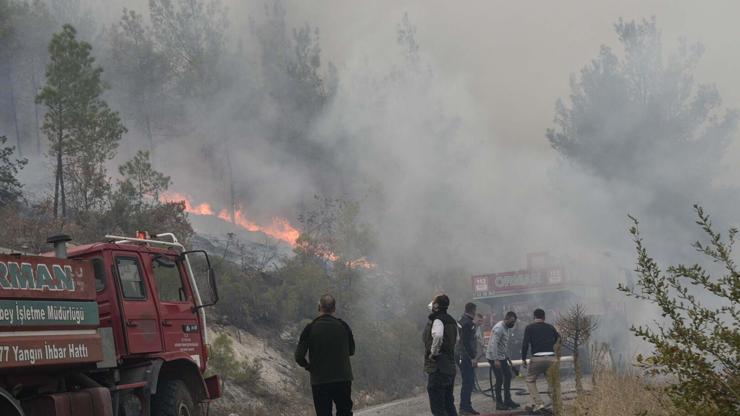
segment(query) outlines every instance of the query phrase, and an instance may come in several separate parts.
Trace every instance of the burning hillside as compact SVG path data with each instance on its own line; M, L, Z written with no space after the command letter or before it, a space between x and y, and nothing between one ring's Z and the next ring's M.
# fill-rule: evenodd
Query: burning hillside
M161 196L161 201L174 202L183 202L185 206L185 211L191 214L203 216L215 217L225 221L230 222L248 231L265 235L294 247L298 238L300 235L300 231L291 225L287 219L279 217L273 217L272 222L268 225L260 225L248 218L246 212L243 208L236 209L232 212L225 208L216 211L209 202L194 203L192 198L185 194L174 192L169 192Z
M260 225L247 217L245 210L241 208L234 210L233 214L226 208L216 210L211 203L205 202L195 203L193 198L185 194L176 192L169 192L162 195L160 199L164 202L182 202L185 206L185 211L193 215L208 218L216 218L232 224L249 232L262 234L280 242L287 243L290 247L295 248L301 232L286 219L281 217L273 217L270 225ZM364 257L349 260L345 263L349 268L375 269L377 265ZM323 249L315 253L320 257L332 262L337 262L340 258L336 253Z

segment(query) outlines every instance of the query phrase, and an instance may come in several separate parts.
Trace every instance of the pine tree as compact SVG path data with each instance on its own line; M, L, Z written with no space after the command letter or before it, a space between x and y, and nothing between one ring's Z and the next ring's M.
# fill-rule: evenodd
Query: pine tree
M224 32L228 25L225 9L219 0L149 0L149 12L152 23L152 33L158 49L164 54L168 62L177 96L183 98L208 98L217 91L219 82L218 65L224 50Z
M50 156L55 157L56 163L55 175L54 216L58 217L60 207L62 217L67 216L67 190L65 180L70 184L70 194L74 207L79 212L85 212L102 204L109 187L104 163L113 157L119 141L125 131L117 112L111 110L101 96L105 88L101 78L102 68L95 66L90 44L76 39L76 30L70 25L64 25L62 31L54 35L49 45L50 61L46 71L47 84L36 98L48 108L44 119L43 130L51 142Z
M110 45L106 62L110 62L110 76L114 92L122 106L122 113L131 118L147 137L150 152L154 153L154 130L168 104L168 80L172 75L172 68L165 54L158 49L152 34L152 29L146 24L142 15L132 10L124 9L121 20L108 31Z
M159 202L159 195L163 192L167 190L171 182L170 178L152 168L148 151L138 151L135 157L119 167L119 172L124 178L119 185L119 192L126 195L129 200L137 207L141 208L149 202L155 204Z
M0 207L4 207L17 201L21 196L21 191L22 185L18 180L16 176L19 171L27 163L26 159L15 159L12 157L15 150L13 146L4 146L7 140L6 136L0 136Z

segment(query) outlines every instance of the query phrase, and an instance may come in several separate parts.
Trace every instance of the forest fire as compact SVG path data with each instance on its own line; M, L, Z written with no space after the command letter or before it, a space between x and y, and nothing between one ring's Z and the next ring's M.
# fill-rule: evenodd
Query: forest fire
M182 202L185 206L185 212L197 215L206 216L212 216L234 224L248 231L262 233L275 239L286 243L295 248L298 243L298 239L300 235L300 231L291 225L287 219L279 217L273 217L270 225L266 226L262 226L247 218L243 209L234 210L233 214L227 209L222 209L217 212L213 209L209 203L204 202L196 205L192 202L192 198L184 194L175 192L168 192L160 196L161 200L167 202ZM355 269L362 268L362 269L371 270L376 268L376 264L363 257L346 262L347 267ZM340 260L338 255L330 251L325 251L317 254L321 257L332 262L336 262Z
M248 231L262 233L280 241L287 243L293 248L296 244L297 239L300 235L300 231L291 225L287 219L278 217L274 217L271 224L266 226L262 226L248 219L242 209L235 210L232 219L232 214L226 209L222 209L218 213L207 203L194 204L189 196L179 193L173 192L169 192L161 196L161 200L169 202L183 202L185 206L185 211L193 214L205 216L215 216L225 221L232 222Z
M295 228L289 223L287 219L278 217L273 217L272 222L269 226L261 226L251 221L245 217L242 210L234 210L233 220L228 210L224 209L218 213L218 217L226 221L230 221L251 232L261 232L278 240L286 242L292 246L295 246L297 240L300 235L300 231Z

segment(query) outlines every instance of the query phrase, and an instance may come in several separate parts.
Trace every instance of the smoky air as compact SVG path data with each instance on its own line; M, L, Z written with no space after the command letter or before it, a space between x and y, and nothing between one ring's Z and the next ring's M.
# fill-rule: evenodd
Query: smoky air
M627 362L652 346L629 331L631 326L671 321L656 305L626 296L616 287L635 288L640 278L630 216L638 220L643 244L661 267L699 262L710 273L726 273L690 244L707 239L693 205L702 206L721 233L738 223L740 60L736 50L738 2L598 2L381 1L215 0L0 0L0 138L0 233L0 246L23 252L49 251L42 238L62 231L84 244L99 241L107 234L132 235L140 231L179 233L190 247L207 249L216 260L221 300L209 317L237 351L230 383L242 394L253 393L244 373L279 385L281 370L249 360L255 352L241 337L266 339L272 354L292 364L292 350L307 322L315 319L318 297L331 292L337 299L337 314L357 329L356 385L369 405L410 396L424 383L419 334L427 322L429 300L442 291L451 297L451 314L458 319L466 302L476 302L489 330L509 309L521 314L520 333L538 305L546 309L549 323L578 303L599 322L591 338L594 345L609 344L616 361ZM53 67L55 46L86 49L93 62L75 78ZM93 115L62 124L64 87L84 79L88 96L75 98ZM690 291L706 305L721 307L725 301L693 287ZM84 311L58 311L67 320L83 320ZM194 264L196 280L208 275L205 265ZM43 353L27 351L24 360L43 359Z

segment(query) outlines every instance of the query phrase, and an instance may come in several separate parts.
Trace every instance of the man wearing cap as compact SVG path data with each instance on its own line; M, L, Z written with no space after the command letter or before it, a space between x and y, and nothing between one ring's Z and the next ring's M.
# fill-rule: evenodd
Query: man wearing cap
M448 296L441 294L436 296L430 304L431 313L428 317L428 322L422 336L425 347L424 368L428 376L428 382L427 389L429 397L431 411L433 416L457 416L454 400L454 381L456 373L455 352L455 347L457 339L457 322L447 312L450 302Z

